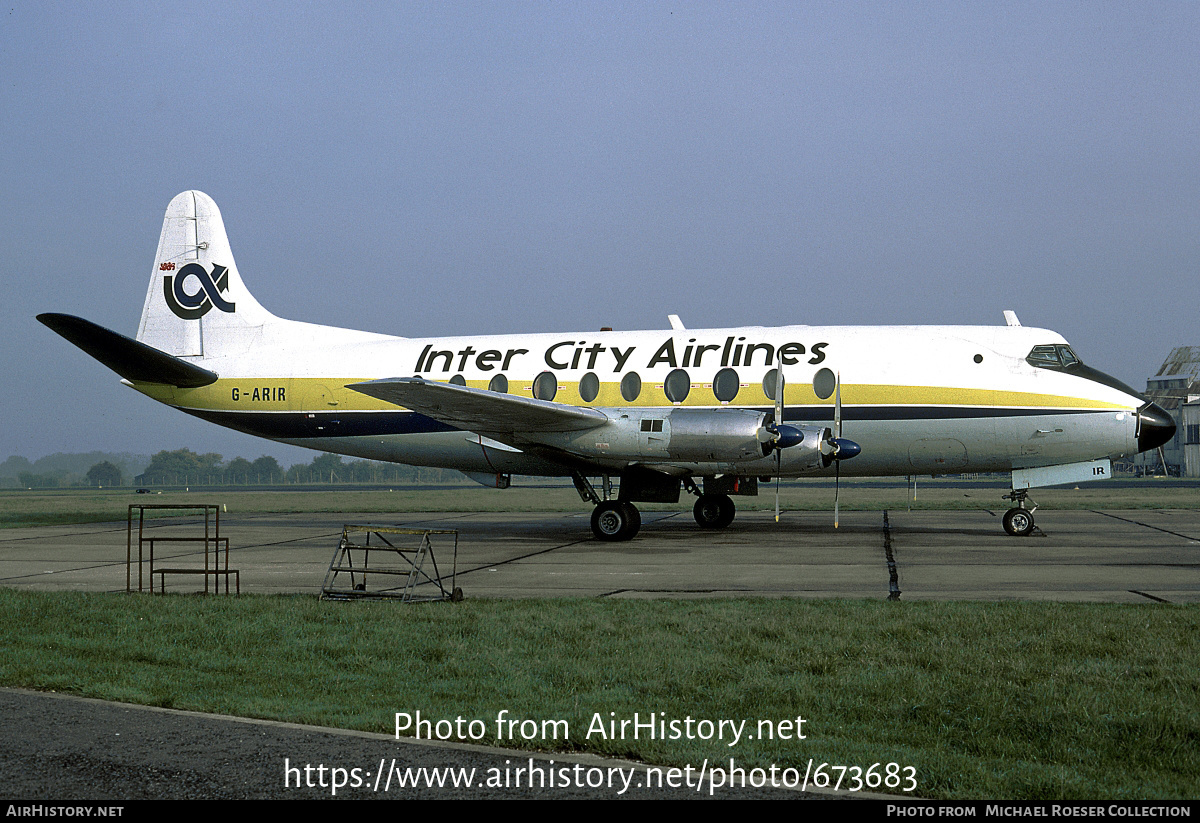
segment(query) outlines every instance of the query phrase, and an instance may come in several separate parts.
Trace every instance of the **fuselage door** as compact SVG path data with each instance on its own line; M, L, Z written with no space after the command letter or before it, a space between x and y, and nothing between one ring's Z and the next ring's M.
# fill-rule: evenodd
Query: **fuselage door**
M336 434L341 427L338 412L339 401L329 386L314 381L310 383L306 381L299 396L300 408L305 413L306 427L313 435L327 435Z
M667 448L670 438L670 418L664 413L661 417L655 416L649 416L641 418L638 436L640 452L648 456L667 456Z

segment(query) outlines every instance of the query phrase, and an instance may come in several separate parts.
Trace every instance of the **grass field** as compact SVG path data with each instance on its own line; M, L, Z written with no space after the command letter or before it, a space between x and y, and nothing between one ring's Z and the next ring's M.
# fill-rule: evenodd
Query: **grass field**
M407 607L384 603L334 604L307 597L159 597L0 590L0 684L186 709L389 732L396 712L421 711L426 718L492 720L502 708L515 718L568 721L570 736L551 746L671 765L736 760L746 767L818 762L865 766L888 761L915 768L919 796L976 799L1200 798L1200 607L1162 604L910 603L734 599L717 601L481 600ZM222 502L239 511L476 510L484 499L503 509L542 505L582 508L573 490L486 490L466 488L447 491L179 492L186 502ZM635 713L717 720L778 721L804 716L806 740L703 741L613 740L585 736L593 717L628 719ZM0 499L10 523L124 518L126 505L147 497L120 492L5 493ZM1191 487L1050 490L1036 495L1044 507L1133 508L1168 502L1194 508L1200 494ZM998 507L999 489L926 484L918 488L918 505ZM861 508L905 506L908 490L850 486L845 494L879 502ZM503 740L507 746L546 748L552 741ZM827 489L812 485L788 493L813 498Z
M736 761L745 767L802 766L808 760L847 765L895 762L916 769L917 796L985 799L1195 798L1200 785L1200 608L1175 606L767 601L480 601L407 607L381 603L333 604L308 597L164 598L0 591L0 683L107 699L389 733L396 713L420 711L425 719L483 719L494 743L493 720L503 708L515 719L567 720L571 734L553 747L677 766ZM632 718L635 712L682 718L782 721L804 716L806 740L725 742L586 739L591 718ZM550 741L503 740L505 746L545 748Z

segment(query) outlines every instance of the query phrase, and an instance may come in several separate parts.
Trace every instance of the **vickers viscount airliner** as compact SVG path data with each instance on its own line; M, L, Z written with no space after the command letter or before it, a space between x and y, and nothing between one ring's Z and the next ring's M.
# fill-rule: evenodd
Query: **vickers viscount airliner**
M204 420L276 441L363 458L457 469L482 483L505 488L512 474L571 477L583 500L593 503L592 530L600 540L629 540L640 528L639 502L678 502L682 489L696 496L694 519L703 528L724 528L735 519L734 496L757 494L762 481L813 476L894 476L1011 471L1013 504L1002 521L1009 534L1028 535L1035 525L1026 494L1033 487L1108 478L1112 460L1155 448L1175 435L1169 414L1126 385L1083 363L1064 338L1053 331L1021 326L1012 312L997 326L793 326L690 329L672 314L670 330L423 338L405 338L280 319L263 308L247 290L234 261L220 212L208 195L188 190L168 205L136 340L71 315L41 314L38 319L108 367L141 393Z

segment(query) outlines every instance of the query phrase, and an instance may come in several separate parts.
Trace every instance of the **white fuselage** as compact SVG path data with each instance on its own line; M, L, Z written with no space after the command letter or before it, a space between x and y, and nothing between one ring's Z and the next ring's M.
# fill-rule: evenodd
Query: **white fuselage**
M221 376L214 384L193 390L135 385L147 394L206 419L283 442L360 457L481 472L564 474L586 468L617 472L632 462L698 476L775 474L775 458L698 461L667 461L649 432L640 460L605 460L591 433L523 436L460 431L347 388L348 384L381 378L413 376L602 410L611 416L650 416L668 420L673 409L773 408L774 367L781 360L785 379L784 422L831 426L835 399L813 387L820 371L827 370L840 378L844 436L860 444L863 453L841 467L845 475L895 475L998 471L1123 456L1137 452L1136 409L1145 401L1126 390L1063 371L1037 367L1026 360L1034 346L1066 344L1055 332L1022 326L802 326L405 339L274 319L243 350L195 359ZM811 466L791 468L784 459L779 472L785 476L815 473Z

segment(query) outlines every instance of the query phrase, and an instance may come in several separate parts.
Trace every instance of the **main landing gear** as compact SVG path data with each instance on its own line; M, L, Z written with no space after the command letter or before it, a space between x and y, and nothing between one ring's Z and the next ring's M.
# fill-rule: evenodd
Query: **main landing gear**
M1025 508L1028 495L1027 489L1013 489L1010 495L1005 495L1003 499L1010 500L1016 503L1015 507L1008 510L1003 517L1003 525L1006 532L1014 536L1029 536L1035 527L1033 513L1037 507L1035 503L1030 509Z
M614 542L631 540L639 531L641 523L640 511L632 503L616 500L600 501L595 507L591 517L591 526L594 536L601 541Z
M611 499L611 482L608 476L604 476L603 489L603 498L598 494L590 481L579 473L572 474L575 487L583 500L595 504L591 518L591 529L596 539L607 542L619 542L631 540L639 531L641 523L640 511L631 502Z
M582 499L594 505L590 522L592 531L597 540L608 542L621 542L631 540L640 530L641 516L637 507L630 500L613 499L610 479L606 476L600 494L586 477L577 473L572 476L576 487ZM698 498L692 511L697 524L703 529L721 529L731 525L736 513L736 507L729 495L721 492L703 493L692 478L685 478L681 484ZM622 484L622 492L627 491L626 486L633 486L630 495L638 499L659 502L674 502L662 489L657 496L646 485L635 486L627 476ZM678 499L679 481L675 481L674 499Z
M702 492L693 479L689 477L683 480L683 485L686 490L698 498L693 508L694 519L701 528L708 529L722 529L728 527L734 520L736 513L736 507L729 495L718 492Z
M597 501L591 517L591 528L596 538L607 542L630 541L639 531L641 523L640 511L630 502L610 499ZM721 529L731 525L736 513L736 506L727 494L700 494L693 508L694 519L703 529Z
M694 518L701 528L710 529L723 529L730 525L735 518L736 510L735 505L729 496L724 494L701 494L695 504L693 510Z

